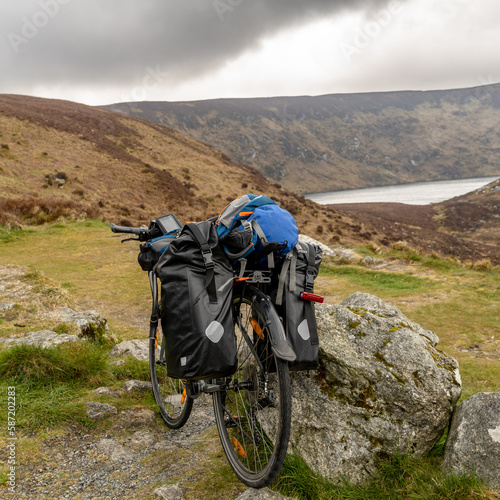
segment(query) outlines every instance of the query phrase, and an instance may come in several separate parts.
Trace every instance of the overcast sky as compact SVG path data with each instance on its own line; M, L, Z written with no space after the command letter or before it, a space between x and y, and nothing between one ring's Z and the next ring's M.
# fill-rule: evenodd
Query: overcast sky
M4 0L0 8L0 93L15 93L67 99L92 105L126 101L159 100L179 101L215 98L290 95L312 95L393 90L421 90L471 87L500 81L500 2L495 0L102 0Z

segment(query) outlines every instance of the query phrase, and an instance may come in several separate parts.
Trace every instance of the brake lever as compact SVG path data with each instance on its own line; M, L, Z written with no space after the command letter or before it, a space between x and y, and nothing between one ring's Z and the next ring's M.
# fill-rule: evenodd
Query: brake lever
M121 244L122 243L130 241L141 241L140 239L136 238L128 238L121 240Z

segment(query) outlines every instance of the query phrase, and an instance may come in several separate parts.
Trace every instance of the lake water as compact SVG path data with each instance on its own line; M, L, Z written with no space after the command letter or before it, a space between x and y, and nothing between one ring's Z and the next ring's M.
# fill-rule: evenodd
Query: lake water
M317 193L306 195L305 197L319 204L363 203L372 202L396 202L415 205L424 205L447 200L457 196L471 192L499 178L500 174L495 176L455 180L424 182L359 189Z

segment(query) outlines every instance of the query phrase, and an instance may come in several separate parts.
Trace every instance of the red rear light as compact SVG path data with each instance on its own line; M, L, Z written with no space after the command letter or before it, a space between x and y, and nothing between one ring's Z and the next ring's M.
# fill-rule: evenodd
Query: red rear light
M324 298L323 296L307 292L302 291L301 293L300 291L300 298L304 300L322 303L324 302Z

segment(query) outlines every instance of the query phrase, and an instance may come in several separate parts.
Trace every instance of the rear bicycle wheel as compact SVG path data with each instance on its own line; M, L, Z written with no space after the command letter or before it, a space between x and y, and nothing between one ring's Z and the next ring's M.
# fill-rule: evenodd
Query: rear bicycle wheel
M258 290L252 287L245 287L244 293L234 298L235 334L237 338L238 354L238 367L233 377L228 377L221 385L221 389L213 394L215 418L222 445L228 460L238 478L247 485L254 488L261 488L271 483L280 472L287 450L290 433L291 409L291 394L288 364L276 357L271 347L272 328L281 327L281 323L273 307L270 314L275 315L274 321L267 321L262 308L262 300L269 300Z
M149 338L149 358L151 381L155 400L159 408L161 416L169 428L176 429L181 428L187 421L191 413L193 405L193 400L188 395L185 381L168 377L167 372L167 366L164 346L162 350L162 345L165 341L163 335L158 339L159 334L157 330L157 336L158 340Z

